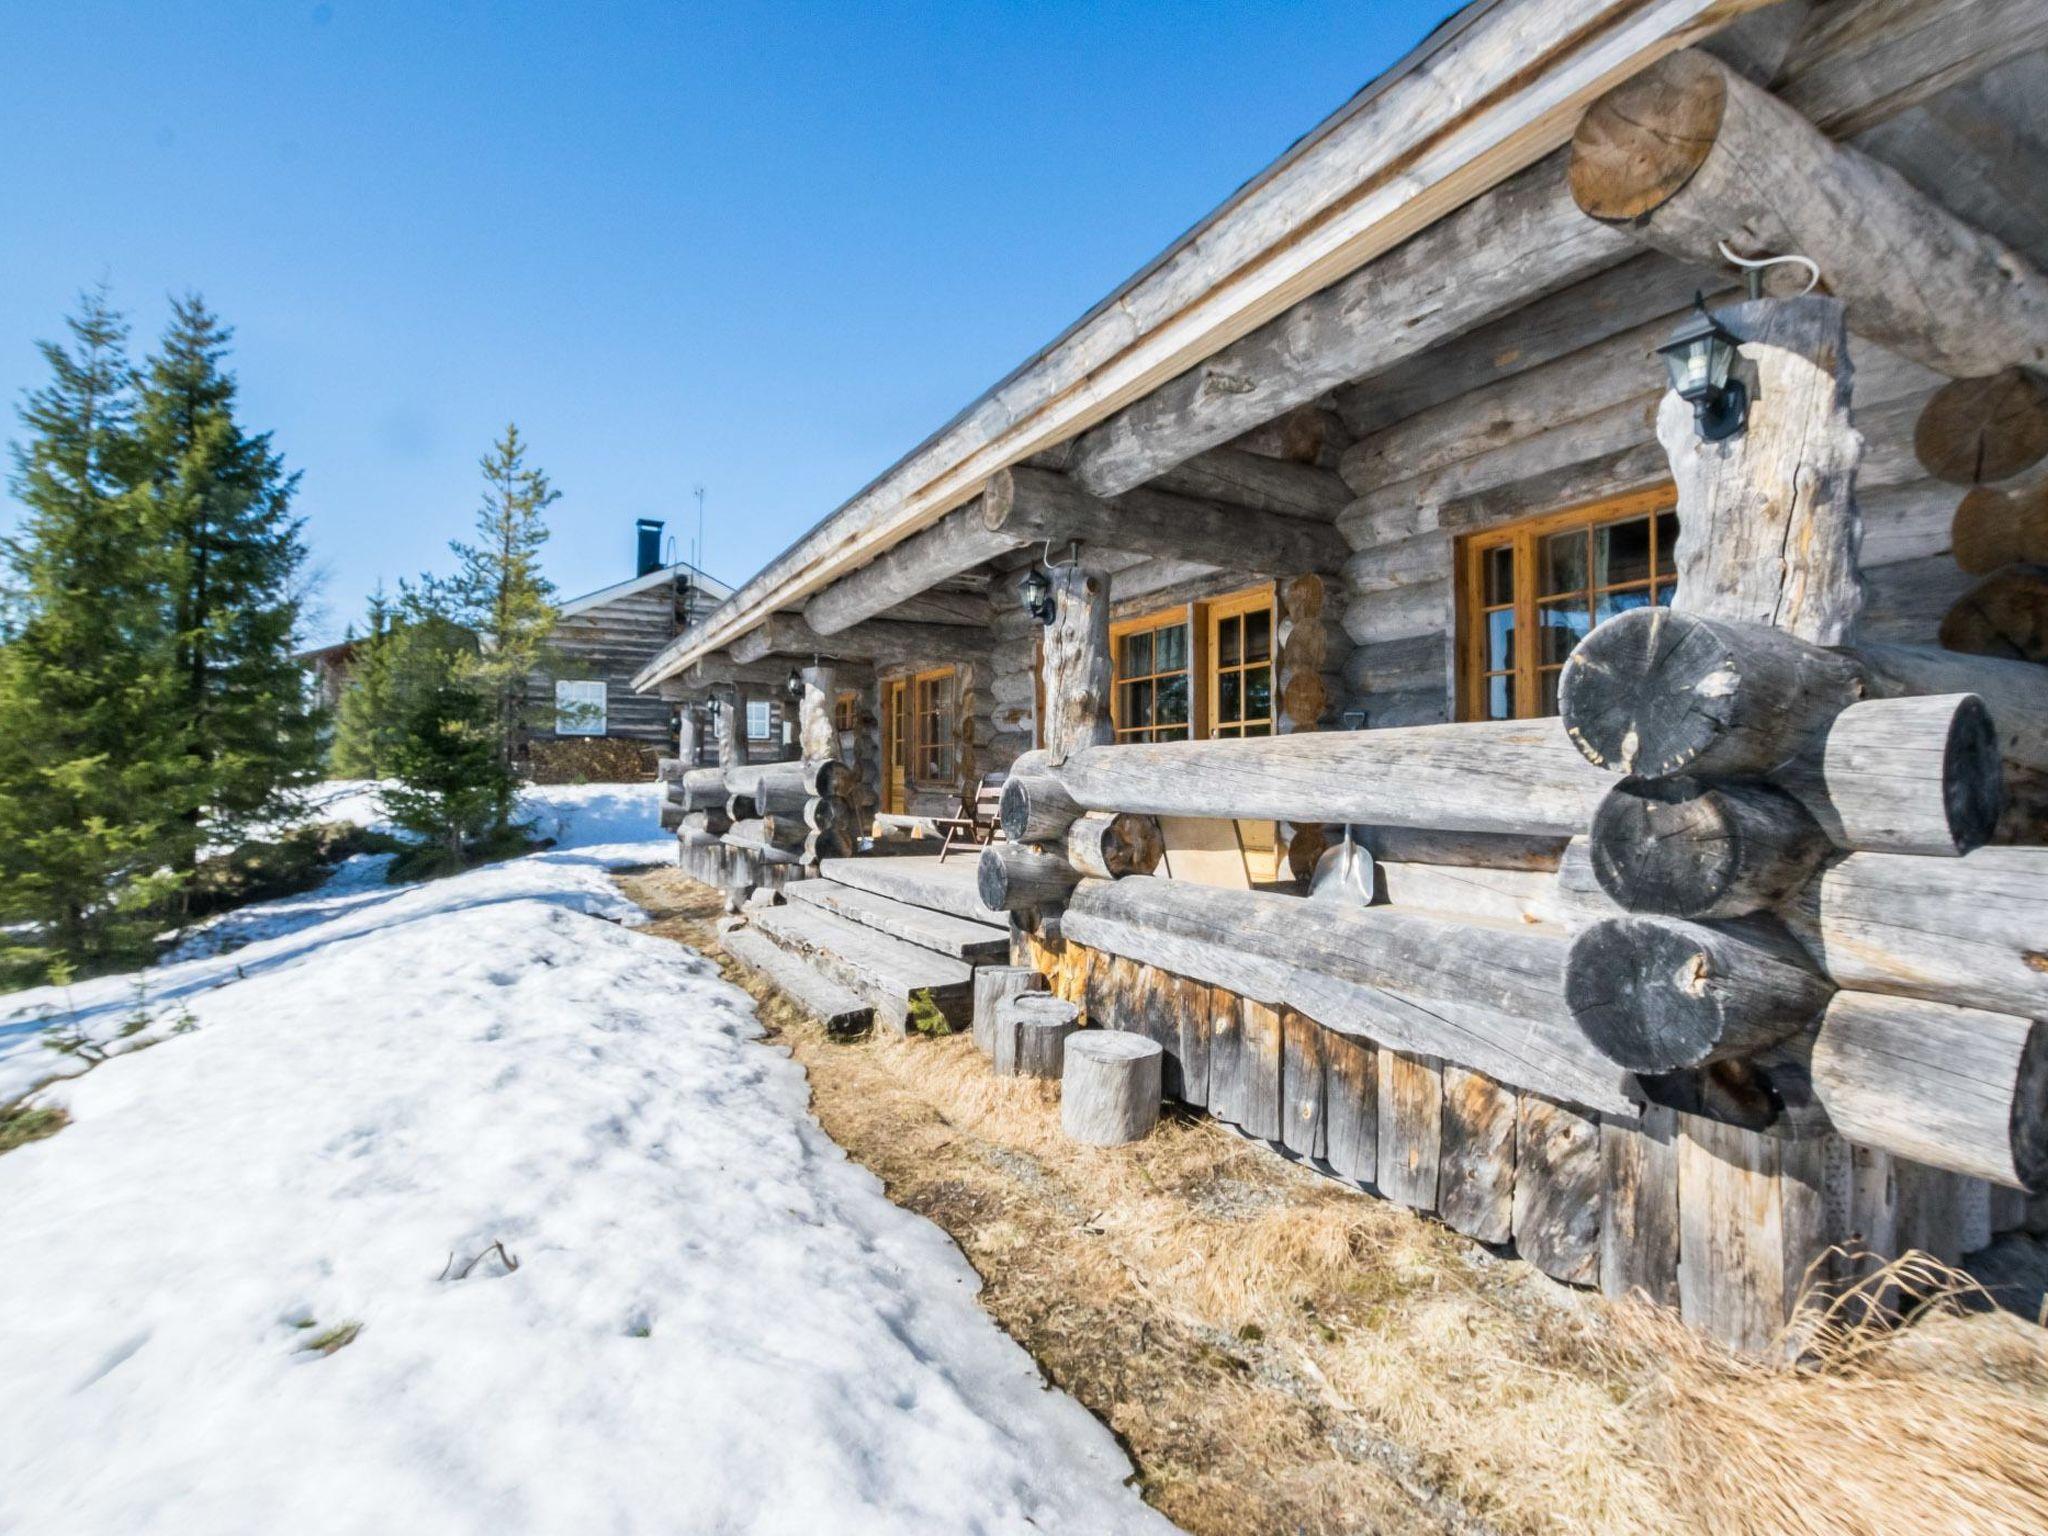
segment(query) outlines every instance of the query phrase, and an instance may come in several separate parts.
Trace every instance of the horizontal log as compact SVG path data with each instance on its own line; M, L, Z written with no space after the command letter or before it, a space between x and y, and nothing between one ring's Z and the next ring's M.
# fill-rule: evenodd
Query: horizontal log
M1264 512L1329 521L1351 497L1343 479L1331 469L1228 447L1218 447L1167 468L1151 482L1157 489Z
M811 596L803 613L812 628L822 635L832 635L925 593L929 589L1020 546L1019 541L987 527L981 519L979 502L969 502Z
M1066 829L1064 844L1067 860L1079 874L1093 878L1114 879L1128 876L1153 874L1165 854L1162 832L1154 818L1123 813L1092 812L1081 815Z
M853 770L839 759L795 759L781 762L737 765L724 771L728 788L735 793L764 802L763 811L785 808L796 809L808 798L842 795L855 778Z
M733 820L726 839L736 845L763 845L789 852L799 852L809 832L799 818L777 817L757 817Z
M1801 889L1832 850L1825 834L1810 812L1791 796L1768 785L1740 783L1710 785L1689 779L1642 780L1625 778L1606 795L1593 819L1590 837L1592 868L1601 887L1624 911L1696 919L1736 918L1773 907Z
M1004 836L1015 842L1045 842L1063 838L1071 824L1082 814L1082 807L1071 798L1057 777L1049 772L1022 770L1022 763L1014 766L1002 789L999 817Z
M729 792L724 776L724 770L715 766L685 770L672 787L672 794L683 806L684 810L695 811L723 808Z
M1080 542L1092 548L1171 556L1225 553L1234 569L1272 574L1339 569L1347 552L1342 538L1327 524L1295 516L1255 512L1242 507L1145 488L1131 490L1111 501L1091 494L1076 481L1055 472L1020 466L993 474L981 498L983 525L1031 544Z
M923 665L960 664L988 658L993 640L986 625L918 623L873 619L827 633L815 629L802 613L776 614L731 643L730 654L739 662L759 661L773 655L804 659L815 655L845 661L862 661L885 665Z
M1163 815L1426 827L1440 830L1566 836L1584 828L1609 781L1575 752L1553 720L1297 734L1282 737L1124 744L1078 750L1054 771L1074 801L1089 809Z
M1788 925L1831 979L1844 988L1901 995L2035 1017L2048 1017L2048 848L1986 848L1955 859L1861 852L1837 859L1783 912Z
M1925 1164L2006 1185L2039 1190L2048 1182L2048 1022L1974 1008L1844 991L1830 1003L1813 1043L1810 1065L1813 1093L1842 1137Z
M1817 1020L1833 989L1797 942L1768 919L1750 918L1722 924L1630 916L1593 921L1573 938L1565 965L1565 993L1570 1012L1593 1045L1612 1061L1637 1073L1665 1073L1753 1057Z
M1440 639L1451 630L1453 619L1453 595L1448 571L1440 578L1389 591L1356 597L1347 604L1341 621L1347 635L1358 646L1368 646L1425 636Z
M732 823L722 805L715 809L688 812L684 814L679 825L681 830L715 839L731 829Z
M1567 940L1559 932L1517 924L1468 923L1381 907L1348 908L1275 893L1232 891L1158 879L1085 880L1072 892L1061 921L1068 939L1228 989L1270 1007L1295 1009L1330 1029L1365 1038L1392 1049L1455 1061L1500 1081L1589 1107L1627 1113L1626 1074L1599 1055L1573 1022L1560 983Z
M982 905L992 910L1017 912L1034 911L1061 904L1080 877L1063 857L1016 843L998 842L982 848L977 873L977 889Z
M1705 54L1690 50L1669 56L1627 80L1588 110L1574 135L1569 176L1573 196L1584 210L1681 259L1713 264L1724 239L1746 254L1798 252L1817 262L1834 294L1854 306L1859 332L1956 378L1993 374L2011 366L2048 367L2048 280L2013 249L1956 216L1888 168L1851 147L1832 142L1797 111Z
M1565 837L1525 837L1505 832L1448 832L1440 827L1356 827L1352 832L1377 861L1396 864L1441 864L1463 869L1499 869L1554 870L1564 853Z
M719 839L722 845L733 852L767 865L801 865L804 861L801 847L793 849L778 846L749 834L760 825L758 819L749 823L736 823L734 829Z
M1981 701L1973 693L1862 701L1843 710L1830 724L1822 741L1777 776L1780 783L1803 803L1835 845L1847 849L1953 857L1984 845L1995 834L2004 806L2004 777L1994 727Z

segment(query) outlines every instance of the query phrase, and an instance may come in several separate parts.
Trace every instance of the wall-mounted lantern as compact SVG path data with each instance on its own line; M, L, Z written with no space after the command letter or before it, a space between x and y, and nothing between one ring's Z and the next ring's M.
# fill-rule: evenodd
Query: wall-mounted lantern
M792 703L801 703L804 691L804 685L801 672L798 668L792 667L784 683L784 694Z
M1020 598L1027 613L1042 624L1050 625L1056 612L1049 577L1034 566L1028 571L1019 584L1018 590Z
M1696 432L1704 442L1723 441L1744 431L1749 396L1742 381L1731 376L1738 349L1737 339L1710 315L1701 296L1696 294L1695 308L1657 351L1664 361L1673 390L1694 408Z

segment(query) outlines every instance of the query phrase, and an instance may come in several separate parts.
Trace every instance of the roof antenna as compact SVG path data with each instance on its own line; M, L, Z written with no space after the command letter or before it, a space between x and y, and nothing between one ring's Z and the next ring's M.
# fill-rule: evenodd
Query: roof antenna
M698 518L698 527L692 562L693 566L699 571L703 571L704 514L706 487L701 483L694 486L693 491L697 504Z

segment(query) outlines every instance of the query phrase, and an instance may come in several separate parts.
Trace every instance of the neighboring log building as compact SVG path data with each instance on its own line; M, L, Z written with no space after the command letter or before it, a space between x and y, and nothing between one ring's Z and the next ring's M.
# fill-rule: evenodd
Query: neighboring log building
M694 624L635 679L701 701L802 676L805 754L846 764L848 803L900 817L952 811L986 773L1004 772L1007 840L982 854L979 892L951 920L1010 916L1014 951L1099 1025L1145 1032L1165 1046L1164 1092L1577 1283L1649 1293L1734 1345L1767 1347L1804 1282L1857 1272L1831 1245L1957 1258L2048 1215L2048 903L2048 0L1484 0L1469 6L1118 291ZM1743 392L1682 400L1658 355L1700 292ZM1373 859L1373 905L1302 897L1306 873L1345 824ZM903 860L824 860L817 905L914 899ZM750 845L801 873L823 832L761 824ZM714 771L687 803L701 819L728 790ZM698 855L721 842L708 821L684 830ZM791 952L802 922L757 925ZM685 756L713 734L691 710Z

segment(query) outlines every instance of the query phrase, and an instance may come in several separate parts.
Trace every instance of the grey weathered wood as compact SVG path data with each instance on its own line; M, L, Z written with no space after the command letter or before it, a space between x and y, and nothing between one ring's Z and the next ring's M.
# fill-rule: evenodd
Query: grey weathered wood
M673 796L679 800L686 811L723 810L729 793L724 781L724 773L721 768L708 767L686 770L671 788Z
M716 838L731 830L733 824L722 803L717 808L683 813L678 830L706 837Z
M1677 1273L1679 1236L1677 1123L1674 1111L1652 1104L1636 1119L1601 1117L1602 1192L1599 1281L1602 1292L1613 1298L1640 1292L1660 1304L1675 1305L1679 1298Z
M1298 897L1218 890L1159 880L1084 881L1062 916L1063 930L1078 943L1145 961L1276 1006L1290 1006L1332 1029L1419 1054L1442 1055L1501 1081L1595 1108L1629 1110L1628 1075L1594 1048L1565 1009L1560 971L1567 942L1561 932L1519 924L1477 924L1386 908L1350 909L1319 903L1309 923Z
M1625 911L1701 919L1739 917L1775 906L1805 885L1832 849L1818 822L1795 798L1767 785L1744 783L1705 784L1689 778L1631 779L1622 780L1601 802L1589 834L1592 868L1602 888Z
M2005 62L2048 44L2048 15L2033 5L1983 5L1977 0L1889 0L1880 4L1816 6L1783 62L1775 93L1833 137L1862 133Z
M1089 809L1153 814L1414 826L1450 830L1567 836L1584 828L1609 781L1587 766L1554 721L1538 720L1298 734L1281 737L1125 744L1077 751L1055 770L1071 797Z
M1027 1069L1043 1061L1043 1055L1026 1056L1027 1049L1042 1052L1051 1048L1042 1041L1027 1041L1027 1031L1033 1024L1053 1021L1068 1029L1078 1026L1078 1006L1047 991L1029 989L1009 994L994 1004L990 1056L993 1072L1001 1076L1042 1075Z
M920 595L944 581L1018 547L1022 540L985 526L978 502L970 502L817 592L805 605L804 616L813 630L823 635L835 634Z
M789 852L799 851L810 831L803 823L801 817L756 817L733 819L727 835L732 842L743 844L759 844Z
M1018 912L1036 910L1061 904L1080 877L1063 856L1016 843L998 842L982 848L978 865L977 886L980 902L989 908Z
M1794 109L1697 51L1670 56L1629 79L1589 109L1574 135L1569 182L1580 207L1669 253L1711 265L1723 239L1745 254L1797 251L1817 261L1834 293L1855 306L1859 332L1955 377L1973 377L2016 365L2048 367L2048 282L2023 257L1914 189L1896 172L1848 146L1832 142Z
M1065 562L1050 569L1054 615L1043 639L1044 718L1040 726L1045 749L1055 762L1084 747L1106 743L1114 739L1111 708L1112 662L1109 646L1111 576L1104 570L1085 563Z
M976 1047L984 1057L993 1059L996 1036L996 1010L1002 1000L1023 992L1044 989L1045 977L1033 967L993 964L978 965L972 976L972 1033ZM808 882L803 884L823 884L827 882Z
M2040 1188L2048 1177L2048 1022L1935 1002L1842 991L1831 1002L1814 1041L1811 1060L1813 1092L1841 1135L1915 1161L2012 1186Z
M1342 478L1331 469L1232 447L1219 447L1194 456L1161 472L1152 482L1158 489L1260 512L1328 520L1351 498Z
M1389 1199L1423 1212L1434 1211L1439 1186L1442 1124L1442 1073L1439 1061L1381 1048L1376 1054L1378 1072L1376 1117L1378 1137L1377 1180L1381 1193Z
M1752 1056L1817 1020L1832 990L1802 948L1772 920L1756 917L1715 924L1629 915L1592 922L1573 938L1565 967L1565 994L1570 1011L1591 1043L1610 1059L1637 1073L1663 1073Z
M1567 839L1562 836L1530 836L1446 831L1439 828L1389 827L1364 826L1353 829L1358 839L1380 862L1507 870L1553 871L1557 868Z
M1213 989L1206 984L1187 977L1173 977L1172 981L1174 1026L1178 1038L1179 1098L1191 1107L1202 1108L1208 1106L1211 1069L1210 1052L1213 1012Z
M830 861L819 870L826 879L962 918L1007 929L1009 920L1004 911L983 906L977 894L977 864L965 859L950 859L942 863L928 855L875 855Z
M1649 779L1680 775L1747 775L1763 773L1787 763L1820 737L1829 721L1862 692L1858 670L1849 658L1808 644L1778 628L1731 624L1659 607L1626 612L1600 625L1580 642L1565 665L1560 684L1560 710L1568 735L1590 762Z
M802 614L775 614L731 644L730 653L739 662L759 661L771 657L803 657L819 654L850 662L870 662L880 665L935 665L975 661L988 656L992 638L986 625L919 623L874 619L827 633L814 628Z
M867 1028L873 1018L874 1007L859 995L750 928L742 927L727 932L720 941L724 950L766 978L807 1013L833 1032L853 1032Z
M1073 801L1055 775L1026 768L1034 758L1030 754L1013 767L1002 788L999 818L1004 835L1014 842L1049 842L1062 839L1075 819L1083 814L1081 807Z
M1378 1069L1375 1050L1368 1040L1326 1029L1322 1042L1325 1068L1324 1103L1326 1158L1332 1170L1342 1177L1363 1184L1377 1183L1377 1140Z
M1529 1093L1517 1100L1512 1228L1517 1253L1553 1278L1581 1286L1598 1283L1602 1220L1602 1159L1598 1119Z
M838 695L838 673L832 666L814 664L800 670L803 693L799 705L799 745L802 757L808 760L828 760L838 756L838 735L835 718Z
M1021 543L1058 546L1075 539L1091 547L1174 557L1202 550L1227 551L1233 567L1268 574L1339 568L1346 553L1342 538L1326 524L1302 517L1266 512L1144 487L1132 488L1112 501L1101 498L1067 475L1019 465L993 474L981 498L983 521L988 528L1018 537Z
M1773 1137L1689 1115L1680 1115L1678 1134L1680 1243L1678 1276L1681 1316L1732 1349L1763 1353L1779 1346L1809 1272L1828 1247L1821 1191L1823 1141Z
M1833 844L1846 849L1953 857L1984 845L1996 833L2005 803L2004 775L1996 731L1982 701L1971 693L1862 701L1846 708L1831 722L1823 739L1778 775L1779 782L1800 799Z
M1116 1146L1143 1139L1156 1126L1161 1101L1160 1074L1162 1052L1156 1042L1121 1032L1085 1031L1066 1038L1061 1093L1061 1128L1071 1139L1095 1146Z
M1843 305L1832 299L1810 296L1791 300L1760 300L1729 307L1716 317L1742 344L1742 371L1751 394L1746 430L1719 443L1701 441L1691 407L1674 392L1664 395L1656 422L1678 489L1678 534L1674 556L1679 581L1673 607L1712 618L1769 625L1821 645L1842 644L1853 638L1865 601L1857 564L1862 525L1852 493L1864 441L1850 422L1849 341Z
M1238 1127L1249 1135L1273 1142L1281 1141L1283 1126L1283 1026L1281 1010L1246 997L1240 1010Z
M755 913L753 925L779 946L803 957L874 1004L877 1023L905 1032L914 1006L923 1003L935 1008L955 1030L971 1025L971 968L965 963L800 902Z
M1301 1156L1321 1159L1327 1156L1325 1084L1326 1073L1323 1044L1326 1033L1313 1019L1291 1011L1282 1013L1281 1142L1287 1150Z
M797 882L788 889L788 900L807 904L913 944L981 967L998 962L1008 953L1008 934L1004 929L931 910L824 879Z
M1066 859L1079 874L1087 877L1111 879L1153 873L1164 856L1164 840L1157 822L1151 817L1109 812L1091 812L1080 815L1067 829L1065 839Z
M729 683L712 687L710 694L717 759L720 769L730 770L745 762L745 747L741 732L743 725L740 715L740 698L737 688Z
M1784 913L1787 924L1832 980L1845 989L1886 993L2034 1017L2048 1017L2048 848L1985 848L1955 860L1879 853L1852 853L1832 863Z
M1080 1028L1078 1007L1074 1003L1045 993L1025 992L1015 994L999 1007L999 1015L1013 1021L1015 1033L1014 1058L1016 1076L1058 1080L1063 1069L1065 1043ZM999 1037L1004 1026L998 1025Z
M808 799L842 795L852 780L851 770L842 762L830 757L733 766L724 772L729 791L756 801L760 814L798 811Z
M1240 1122L1244 1093L1244 1034L1242 1024L1243 1001L1236 993L1222 986L1212 986L1210 991L1209 1034L1210 1083L1207 1108L1214 1117L1234 1125ZM1117 964L1135 963L1120 958Z
M1437 1212L1447 1225L1469 1237L1490 1244L1505 1244L1511 1235L1516 1166L1517 1094L1481 1075L1446 1062L1442 1070L1442 1121Z
M1201 449L1212 447L1336 386L1377 371L1526 302L1529 297L1614 265L1630 249L1624 237L1576 214L1562 183L1560 156L1552 156L1433 224L1357 273L1329 286L1083 434L1075 445L1069 472L1100 496L1129 489Z

